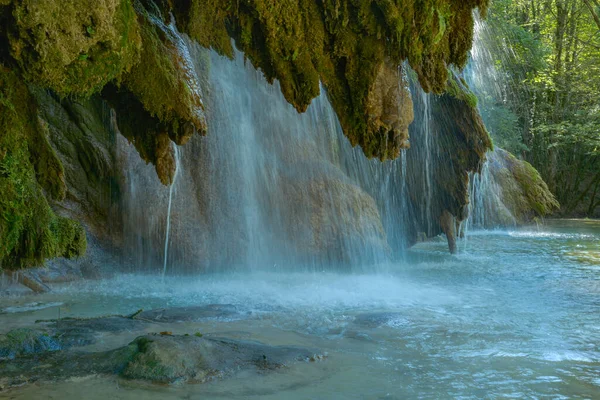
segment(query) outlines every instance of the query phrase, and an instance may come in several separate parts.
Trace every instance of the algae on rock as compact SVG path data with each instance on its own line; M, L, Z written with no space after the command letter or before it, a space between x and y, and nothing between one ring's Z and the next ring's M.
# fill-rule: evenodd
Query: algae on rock
M353 145L360 145L366 155L383 159L396 158L401 148L406 147L403 128L390 130L368 122L374 119L369 115L368 98L385 63L398 68L406 58L417 74L422 87L428 92L443 93L446 89L447 69L450 65L465 66L473 35L473 9L479 7L484 14L488 4L487 0L471 0L460 3L444 0L412 1L387 0L376 2L370 0L352 1L331 1L299 0L282 2L273 0L216 1L211 0L176 1L175 12L185 31L204 46L210 46L222 53L232 56L232 49L226 38L232 36L237 45L257 68L261 69L269 81L279 80L283 94L299 111L304 111L312 100L319 94L319 81L323 82L346 135Z
M0 60L11 69L2 69L2 128L0 139L0 182L2 186L0 236L8 238L0 244L0 265L14 267L40 264L45 258L80 255L85 249L85 233L77 223L55 215L47 200L61 200L70 195L65 176L77 176L62 161L47 136L61 134L34 110L29 91L50 89L57 98L106 101L113 108L119 131L133 144L144 160L153 164L162 183L171 184L176 166L171 142L182 145L196 132L206 134L205 112L198 77L187 52L189 44L185 35L179 34L170 15L174 15L181 30L202 45L233 56L231 37L249 60L272 82L277 78L284 96L301 113L324 87L351 144L361 146L365 156L392 159L409 146L408 127L414 117L408 88L398 84L406 70L404 60L414 69L424 90L439 93L455 88L448 84L448 66L463 67L473 34L472 10L478 6L484 12L488 0L470 0L460 3L449 0L357 0L239 0L165 0L154 2L143 0L30 0L14 1L0 0ZM459 128L444 133L450 149L459 149L447 158L459 183L446 179L447 191L439 200L439 207L459 217L466 201L462 177L479 166L486 148L491 146L481 135L475 113L462 117ZM454 99L469 103L472 97Z
M503 202L518 223L524 223L550 214L558 210L560 205L536 169L526 161L520 160L505 150L497 148L490 156L490 171L495 181L499 183L501 190Z
M14 72L0 65L0 194L0 258L0 268L14 269L31 266L41 263L44 259L58 257L75 257L84 253L86 248L86 235L80 224L69 219L58 216L52 211L44 194L43 186L53 196L64 196L64 185L62 169L56 166L55 155L38 123L33 102L25 85ZM47 170L49 164L54 165L55 169ZM47 155L46 162L44 162L40 155Z
M26 79L39 85L53 90L62 96L75 95L88 96L100 90L109 82L120 77L122 73L130 70L139 60L141 41L135 12L130 0L89 0L67 1L43 0L23 0L14 2L12 13L15 24L7 30L11 54L23 71Z

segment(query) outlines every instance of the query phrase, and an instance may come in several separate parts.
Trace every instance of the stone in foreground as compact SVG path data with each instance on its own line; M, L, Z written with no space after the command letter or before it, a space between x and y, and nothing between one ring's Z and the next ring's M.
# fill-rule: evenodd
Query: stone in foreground
M192 383L201 383L209 380L229 377L240 371L266 372L282 368L297 362L307 362L321 360L324 356L308 349L296 347L270 346L257 342L241 341L224 338L206 338L199 335L168 335L150 334L139 337L126 346L106 352L89 353L66 351L59 351L16 357L10 360L0 361L0 390L35 382L59 382L74 378L95 375L118 375L124 378L166 384L187 382Z

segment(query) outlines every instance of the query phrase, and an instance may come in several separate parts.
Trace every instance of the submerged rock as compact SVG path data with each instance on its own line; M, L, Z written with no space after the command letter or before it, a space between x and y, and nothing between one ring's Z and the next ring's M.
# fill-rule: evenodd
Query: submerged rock
M251 370L259 373L278 369L299 361L307 362L321 360L324 356L305 348L277 346L271 346L256 342L242 341L220 338L207 338L196 336L176 336L151 334L139 337L128 345L111 351L94 353L83 353L66 351L42 354L35 357L24 357L8 361L0 361L0 390L36 381L54 382L96 374L119 375L128 379L143 380L157 383L204 382L211 379L228 377L240 371Z
M307 349L293 347L271 346L256 342L240 341L221 338L207 338L195 336L178 336L148 335L137 339L132 343L137 346L137 350L132 359L121 373L125 378L146 380L162 383L171 383L183 381L196 382L203 382L215 378L222 378L237 371L250 369L258 371L266 371L278 369L297 361L313 361L322 357Z
M100 333L107 333L130 332L141 331L147 324L143 321L135 320L127 317L119 316L107 316L105 317L86 319L69 319L69 318L58 320L46 325L48 329L51 329L60 340L65 347L78 347L96 343Z
M22 328L11 331L4 335L0 335L0 360L7 359L11 360L21 356L61 350L63 347L59 341L46 330Z
M212 305L174 308L149 310L136 314L133 318L137 320L166 323L185 322L196 322L215 319L229 319L243 317L234 305L210 304Z
M102 333L139 332L147 326L146 322L118 316L105 317L88 319L64 319L48 322L41 322L33 328L19 328L0 335L0 359L12 359L32 354L39 354L77 347L85 346L96 343Z

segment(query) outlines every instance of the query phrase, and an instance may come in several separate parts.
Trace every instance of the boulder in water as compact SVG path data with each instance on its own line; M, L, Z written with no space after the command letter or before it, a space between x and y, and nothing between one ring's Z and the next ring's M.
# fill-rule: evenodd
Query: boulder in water
M119 375L125 378L148 381L156 383L203 382L211 379L228 377L239 371L248 370L263 372L278 369L299 361L309 362L321 360L325 356L308 349L293 347L271 346L256 342L240 341L222 338L207 338L187 335L177 336L151 334L139 337L126 346L106 352L87 353L64 351L42 354L35 357L23 357L8 361L0 361L0 390L37 381L55 382L98 374L111 375Z
M529 222L536 218L540 218L558 210L559 204L538 172L532 165L525 161L517 159L514 155L498 147L494 152L488 154L490 172L493 179L500 187L501 201L514 218L514 222L520 224ZM502 225L502 221L490 221L491 224Z
M207 338L195 336L177 336L147 335L136 339L132 344L137 345L137 349L132 359L121 373L125 378L147 380L160 383L173 383L182 381L197 382L204 382L211 379L224 377L242 369L249 369L261 371L275 370L296 361L313 361L319 358L314 351L293 347L270 346L255 342L238 341L222 338Z
M62 349L61 343L46 330L22 328L13 330L4 335L0 335L0 360L7 359L12 360L23 355L37 354L52 351L57 351Z

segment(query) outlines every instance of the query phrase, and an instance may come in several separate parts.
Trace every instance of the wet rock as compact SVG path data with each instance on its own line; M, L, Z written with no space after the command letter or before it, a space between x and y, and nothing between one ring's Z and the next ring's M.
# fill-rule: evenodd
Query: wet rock
M37 354L41 353L61 350L62 346L59 340L52 336L49 331L36 329L21 328L11 331L4 335L0 335L0 360L5 359L13 360L17 357L30 354Z
M164 132L156 136L156 147L155 151L156 157L156 163L155 167L159 178L164 185L169 185L173 183L174 175L175 177L176 167L175 154L169 137L167 133Z
M46 284L71 282L83 279L79 269L64 262L57 261L53 261L45 268L39 268L28 270L27 274L35 274L40 281Z
M194 336L145 336L137 339L133 342L138 345L138 350L133 359L126 367L122 374L125 378L146 380L162 383L172 383L181 381L202 382L215 378L222 378L241 369L252 369L261 371L274 370L285 366L293 362L315 360L320 357L310 350L292 347L274 347L255 342L234 341L229 339L205 338Z
M456 231L457 222L455 217L446 210L445 209L440 218L440 225L443 231L446 236L449 248L450 254L456 254L457 250L456 239Z
M97 374L120 375L124 378L149 381L156 383L204 382L211 379L228 377L239 371L248 370L263 372L275 370L299 361L310 362L322 360L325 356L308 349L295 347L269 346L258 342L240 341L223 338L207 338L195 336L180 336L146 335L138 338L128 345L111 351L94 353L62 352L48 353L35 357L25 357L9 361L0 361L0 389L38 381L48 381L53 382Z
M378 67L375 80L369 91L366 101L366 106L369 131L377 132L389 138L389 149L380 150L379 158L397 158L401 149L409 148L409 126L414 120L413 104L403 68L395 65L388 59Z
M333 264L339 263L346 265L377 262L383 259L390 252L377 204L371 196L358 186L351 183L347 178L339 177L327 172L327 174L306 180L286 179L281 183L282 195L293 211L284 217L289 218L284 225L290 242L296 247L290 251L297 251L300 259L304 258L309 261L318 260L326 260Z
M89 261L82 263L80 270L81 275L84 279L91 280L98 280L102 278L102 275L100 271L96 265Z
M559 204L536 169L526 161L520 160L505 150L498 148L488 154L490 175L493 181L492 185L496 184L496 189L486 193L487 200L486 208L496 206L492 201L496 198L503 206L496 209L509 211L508 217L499 212L486 212L490 217L487 227L512 225L516 223L523 224L550 214L559 209Z
M242 317L242 315L235 306L224 304L210 304L212 305L159 309L146 311L136 314L133 318L137 320L168 323L183 322L196 322L215 319L229 319Z
M0 391L35 382L60 382L72 378L83 377L100 374L108 375L113 374L119 374L125 367L137 351L137 346L129 345L112 351L95 353L84 353L64 351L59 351L32 356L28 356L6 361L0 361Z

